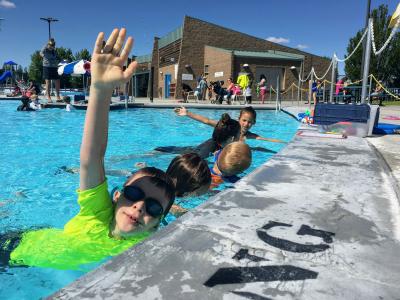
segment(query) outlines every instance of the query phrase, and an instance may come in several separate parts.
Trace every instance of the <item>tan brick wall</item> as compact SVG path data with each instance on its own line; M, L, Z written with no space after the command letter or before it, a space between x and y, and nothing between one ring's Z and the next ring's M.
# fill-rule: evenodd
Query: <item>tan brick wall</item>
M165 83L164 76L167 74L171 74L171 83L176 83L177 81L175 75L175 65L167 65L169 66L159 67L158 69L159 77L158 75L157 93L155 93L155 95L157 94L159 95L160 88L161 88L161 92L162 98L165 98L165 90L164 92L165 87ZM170 97L173 98L175 97Z
M160 67L178 63L179 58L181 42L181 39L178 40L160 49L159 50L159 65Z
M213 47L206 46L204 49L204 65L208 65L208 70L207 81L209 82L211 81L222 80L226 82L228 78L232 76L232 52L219 49ZM223 77L215 77L215 72L223 72Z
M212 66L220 61L226 61L226 55L220 52L216 53L216 57L212 58L209 46L221 48L250 51L260 51L275 50L304 55L305 56L304 67L304 74L308 74L313 64L316 71L319 76L323 74L329 65L330 61L326 59L303 51L267 41L263 39L255 37L200 20L185 15L183 27L183 35L181 40L170 45L170 52L168 56L173 56L176 61L177 54L176 51L179 44L180 52L178 59L179 64L176 95L181 95L182 73L192 73L194 80L184 82L195 89L197 83L196 78L203 73L205 64ZM159 76L160 58L158 46L158 38L155 38L153 48L153 58L152 65L154 68L154 96L157 97L157 91L160 84ZM284 87L288 87L293 82L298 82L290 68L293 65L300 67L293 62L279 61L285 69ZM231 63L227 62L227 67L224 67L224 82L229 77L227 74L232 72L234 76L239 70L238 64L239 59L234 60L232 57ZM272 66L278 62L270 62L260 61L262 66ZM209 81L215 72L209 69ZM189 71L184 65L192 65ZM250 64L248 59L246 63ZM231 67L231 71L227 70Z

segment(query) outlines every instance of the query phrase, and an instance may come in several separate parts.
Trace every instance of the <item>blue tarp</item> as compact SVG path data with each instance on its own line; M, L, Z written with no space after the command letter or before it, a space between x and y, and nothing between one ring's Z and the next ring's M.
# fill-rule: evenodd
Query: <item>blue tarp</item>
M395 134L399 132L400 132L400 125L384 123L378 123L378 124L375 128L374 126L373 133L376 134L383 134L381 135L390 134Z

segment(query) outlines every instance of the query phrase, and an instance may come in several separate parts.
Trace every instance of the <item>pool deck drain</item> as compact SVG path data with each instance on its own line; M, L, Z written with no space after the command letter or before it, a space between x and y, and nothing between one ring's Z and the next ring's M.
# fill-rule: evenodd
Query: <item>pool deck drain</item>
M353 137L338 139L296 136L290 144L266 163L238 182L233 189L226 189L167 227L154 234L151 238L111 260L54 294L49 298L66 299L89 299L95 298L120 299L124 298L137 299L399 299L400 291L400 212L395 181L391 180L391 169L386 166L387 160L372 147L369 140ZM289 109L295 115L296 109Z

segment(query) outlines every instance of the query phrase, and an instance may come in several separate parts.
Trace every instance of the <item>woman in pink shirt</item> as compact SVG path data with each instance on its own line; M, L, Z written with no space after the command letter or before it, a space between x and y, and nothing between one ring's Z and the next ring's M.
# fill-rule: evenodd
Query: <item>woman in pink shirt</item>
M228 86L226 90L227 94L227 100L229 104L231 97L233 94L235 86L233 82L233 81L232 77L231 77L227 79L227 84Z
M336 85L335 94L337 95L341 92L343 91L344 82L343 79L341 79L337 81Z

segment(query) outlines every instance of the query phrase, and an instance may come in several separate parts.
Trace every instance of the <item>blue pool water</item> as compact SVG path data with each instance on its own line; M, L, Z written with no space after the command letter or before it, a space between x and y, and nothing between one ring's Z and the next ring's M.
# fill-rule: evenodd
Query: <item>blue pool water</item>
M17 112L16 107L20 104L15 101L0 101L0 139L2 147L0 157L0 233L25 230L38 227L55 227L62 228L65 223L78 212L75 192L79 182L79 175L67 173L60 170L60 166L79 167L79 152L85 111L74 111L69 113L61 109L49 109L36 112ZM211 136L212 128L183 117L177 117L171 109L131 109L127 111L114 111L110 113L110 123L109 140L105 163L108 170L135 170L134 163L145 162L150 166L155 166L165 170L174 155L168 154L156 155L151 151L158 146L178 146L197 145ZM36 299L50 294L81 276L84 272L74 271L63 271L31 267L27 268L5 268L0 265L0 299ZM297 121L283 113L276 113L272 111L258 111L257 123L251 131L267 137L276 138L291 141L298 126ZM271 157L274 153L259 151L253 151L253 164L247 173L251 171ZM278 151L285 145L274 143L250 140L250 146ZM212 193L197 198L178 200L181 205L187 208L191 208L203 203ZM121 185L126 178L122 176L109 176L109 186ZM222 110L201 110L201 114L214 119L220 116ZM234 118L238 117L238 111L229 111ZM168 220L172 221L173 217L168 216Z

